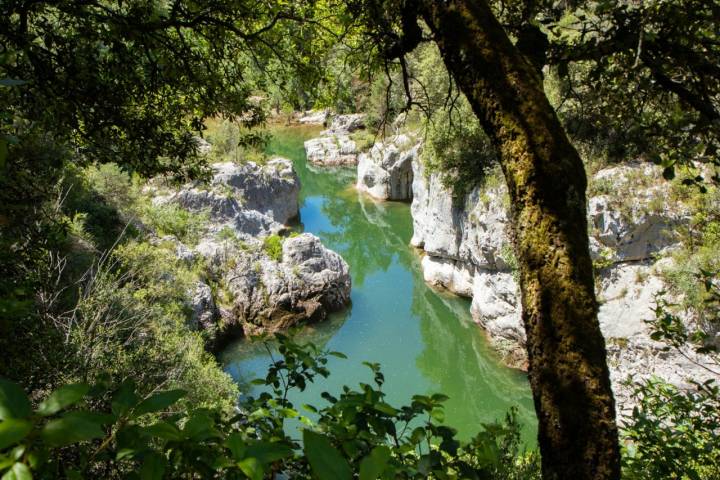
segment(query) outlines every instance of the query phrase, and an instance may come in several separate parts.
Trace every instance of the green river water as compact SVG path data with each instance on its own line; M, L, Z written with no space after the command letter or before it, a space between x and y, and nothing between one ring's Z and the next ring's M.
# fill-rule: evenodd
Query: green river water
M380 362L386 378L384 388L388 403L399 406L408 402L413 394L444 393L451 398L446 402L445 423L457 429L460 439L467 440L478 431L481 424L503 418L511 406L516 406L523 429L523 440L528 446L535 443L536 422L529 385L525 374L502 366L490 348L480 329L471 319L468 300L432 289L423 280L418 253L409 245L412 234L410 204L393 202L377 203L353 189L355 169L323 169L307 166L302 141L317 135L318 128L294 127L274 130L274 136L268 147L268 153L292 159L301 181L299 229L318 235L327 247L339 252L349 264L352 278L352 305L324 322L304 328L301 337L328 349L344 352L349 359L330 358L328 365L331 372L330 378L318 380L305 391L290 397L296 406L307 403L323 407L322 391L338 394L344 384L356 386L358 382L371 382L370 371L361 361ZM249 381L264 376L271 359L262 346L242 339L220 355L225 368L239 383L244 392L253 393Z

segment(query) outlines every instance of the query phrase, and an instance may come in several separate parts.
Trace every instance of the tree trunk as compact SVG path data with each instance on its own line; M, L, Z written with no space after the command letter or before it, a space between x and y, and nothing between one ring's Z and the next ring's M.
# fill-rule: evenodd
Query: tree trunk
M598 324L592 262L590 258L586 215L586 177L581 159L569 141L544 92L540 76L512 43L484 0L419 0L415 5L433 33L445 63L500 153L500 160L511 198L515 248L519 262L524 326L526 331L530 381L539 423L539 441L544 479L581 480L617 479L620 475L618 437L604 341Z

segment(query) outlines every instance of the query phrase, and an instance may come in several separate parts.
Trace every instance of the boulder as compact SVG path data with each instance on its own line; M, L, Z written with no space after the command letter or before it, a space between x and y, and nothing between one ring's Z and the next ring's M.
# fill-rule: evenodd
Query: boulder
M422 147L421 143L406 135L398 135L381 142L376 142L369 152L360 154L358 160L357 188L380 200L412 200L413 169L413 162L419 162L419 156Z
M232 190L229 194L241 201L243 210L254 210L266 215L278 223L285 224L299 215L298 198L300 187L299 179L290 160L282 158L275 158L261 166L251 162L240 165L228 162L213 165L214 175L211 184L217 187L229 186Z
M288 327L302 321L321 321L331 312L341 309L349 303L351 283L348 264L338 254L324 247L317 237L308 233L283 240L281 261L274 261L261 251L243 252L238 256L236 266L226 274L225 281L234 297L233 314L236 322L242 324L246 332L272 331Z
M316 165L329 166L353 165L357 163L358 150L354 141L350 139L348 135L342 134L332 135L319 137L305 141L304 144L308 161Z
M201 330L213 328L218 318L219 313L214 300L210 286L203 282L197 282L193 291L189 292L188 297L191 299L190 306L192 310L191 321L191 327L195 330Z
M307 125L324 125L327 121L329 114L328 110L309 110L304 112L303 112L298 121L299 123Z
M250 238L275 234L285 229L287 223L298 216L299 211L298 200L300 185L299 180L289 160L276 158L263 165L250 162L241 165L230 162L219 163L212 166L214 174L209 185L197 182L186 186L174 193L155 197L152 202L157 205L172 202L191 212L208 214L207 235L211 237L225 228L229 228L241 237Z
M333 115L331 122L330 127L322 133L327 135L332 134L337 134L342 133L347 134L366 127L365 121L366 119L366 114L360 113L354 114Z

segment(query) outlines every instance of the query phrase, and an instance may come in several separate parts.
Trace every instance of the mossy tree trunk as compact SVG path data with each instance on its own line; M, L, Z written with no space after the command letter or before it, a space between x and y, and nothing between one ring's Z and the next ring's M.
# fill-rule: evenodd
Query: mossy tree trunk
M539 441L544 479L617 479L620 475L618 437L604 341L599 327L586 220L586 177L581 159L567 137L544 92L540 75L512 43L484 0L455 0L443 1L417 0L415 7L432 31L445 63L500 153L502 169L510 192L516 252L519 260L524 325L526 330L530 380L539 422Z

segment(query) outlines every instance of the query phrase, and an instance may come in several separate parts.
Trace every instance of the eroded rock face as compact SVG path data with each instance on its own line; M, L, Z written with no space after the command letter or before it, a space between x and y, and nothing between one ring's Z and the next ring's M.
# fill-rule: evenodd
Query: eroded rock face
M242 165L238 165L230 162L215 164L213 168L215 173L211 184L221 186L226 185L235 190L234 195L239 195L242 200L242 209L257 211L266 215L275 221L284 224L298 216L298 196L300 189L300 182L290 160L276 157L261 167L251 162Z
M198 213L203 212L209 215L208 232L212 235L227 227L241 236L254 237L276 233L284 229L287 223L298 216L298 195L300 187L299 180L289 160L276 158L261 166L251 162L240 165L231 162L219 163L212 166L214 173L210 185L196 183L185 187L171 195L156 198L155 203L175 203L187 210Z
M418 162L414 162L413 193L413 201L411 207L414 229L411 244L424 250L430 256L457 261L475 267L502 270L508 269L506 259L509 254L509 225L504 187L487 188L484 192L477 188L469 193L461 204L453 200L452 192L443 186L438 175L426 175L423 166Z
M359 153L356 143L350 138L349 134L357 130L365 127L365 114L349 114L333 116L329 129L322 131L320 137L308 140L304 144L308 161L317 165L327 166L356 165Z
M238 257L236 265L225 275L225 280L234 297L233 312L236 321L243 324L247 334L259 331L272 331L288 327L302 321L321 321L331 312L341 309L349 303L351 283L348 264L338 254L324 247L317 237L307 233L295 237L285 238L282 247L282 258L280 262L274 261L261 251L242 252Z
M631 405L630 390L622 382L631 373L643 378L658 374L679 386L688 375L701 379L707 376L700 368L676 355L662 351L663 345L651 340L646 320L652 319L655 294L664 289L656 256L674 246L673 229L686 220L684 211L664 209L662 183L653 181L658 175L651 165L631 164L599 171L592 180L603 187L599 194L589 199L588 220L591 230L591 253L594 259L601 259L605 266L599 273L597 284L600 326L608 344L609 360L614 391L621 409ZM472 298L471 313L511 366L526 368L525 333L521 318L520 292L513 268L515 262L511 247L507 197L504 186L474 190L460 202L453 202L451 193L442 186L437 175L424 175L422 164L415 164L412 211L414 226L413 245L425 249L422 265L425 279L429 283Z
M218 319L219 313L214 300L210 286L203 282L197 282L195 286L194 291L190 292L189 297L191 300L190 305L192 309L191 323L191 327L199 330L212 328Z
M358 113L354 114L335 115L332 119L330 126L323 134L338 133L351 133L357 130L365 128L366 115L362 113Z
M357 188L380 200L412 200L413 169L413 162L418 163L422 146L420 142L406 135L398 135L380 142L376 142L369 152L360 154L358 160Z

